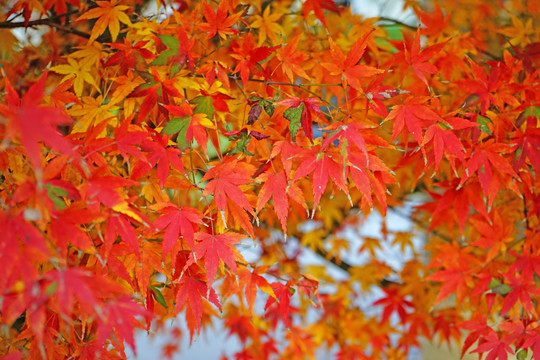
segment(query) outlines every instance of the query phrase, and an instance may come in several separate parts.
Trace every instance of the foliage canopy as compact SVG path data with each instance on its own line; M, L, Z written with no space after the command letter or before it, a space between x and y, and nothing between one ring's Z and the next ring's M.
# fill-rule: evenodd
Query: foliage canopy
M1 2L0 197L0 354L9 359L36 358L125 359L125 344L135 349L134 332L138 328L154 331L180 313L191 338L218 319L244 346L235 359L314 359L317 349L326 349L337 359L402 359L423 339L460 343L463 351L503 360L511 353L540 359L540 242L538 173L540 169L540 32L540 2L532 0L484 1L439 1L436 7L412 0L406 1L421 23L418 27L383 18L362 18L330 0L227 1L58 0L21 0ZM398 232L384 225L379 238L362 237L358 255L350 255L351 241L342 238L344 230L358 227L372 211L385 218L388 210L400 207L413 193L423 197L410 216L418 228ZM393 243L414 254L399 270L375 256L383 246ZM305 250L317 255L347 275L338 281L321 266L308 266L298 261ZM15 38L11 28L41 28L40 47ZM426 235L424 252L412 245L419 228ZM368 308L359 301L374 288L379 296ZM246 261L240 248L257 248L257 258ZM162 350L170 357L179 345L173 342ZM370 254L362 264L353 258Z

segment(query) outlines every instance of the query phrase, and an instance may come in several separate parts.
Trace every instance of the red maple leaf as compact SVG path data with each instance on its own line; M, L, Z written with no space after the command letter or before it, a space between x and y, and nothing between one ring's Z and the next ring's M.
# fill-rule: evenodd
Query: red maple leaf
M332 76L339 76L344 87L346 87L348 83L355 89L363 92L361 79L370 77L385 72L383 70L370 66L358 64L365 52L369 37L373 31L370 31L361 38L358 39L349 52L346 57L340 47L335 44L333 40L329 38L331 61L320 64L328 70Z
M252 175L256 170L253 166L244 162L239 162L233 158L226 158L221 162L213 162L209 164L211 167L204 176L201 181L208 181L208 182L203 192L203 196L213 195L217 206L220 211L225 211L227 207L227 198L229 198L241 208L255 216L253 209L246 196L239 187L253 182Z
M427 125L431 125L439 121L444 121L441 117L428 107L425 103L429 98L425 97L411 96L406 99L402 105L395 105L384 121L395 119L393 124L392 139L393 140L402 132L404 136L404 141L407 146L408 140L408 134L410 133L417 143L421 144L423 140L423 133L422 128Z
M509 344L502 340L498 336L495 332L491 332L484 338L482 343L478 345L476 349L471 352L474 353L480 353L489 352L485 360L493 360L497 359L502 360L508 360L508 354L514 354L514 352Z
M290 305L291 298L295 291L292 287L295 281L294 280L290 280L285 284L277 282L270 284L276 297L269 297L267 301L265 306L266 316L271 318L275 314L268 310L272 308L282 320L287 327L292 326L290 314L296 310L296 309ZM275 327L278 318L272 318L273 326Z
M298 156L303 160L294 175L293 182L305 177L313 172L313 185L314 201L313 208L317 207L322 195L326 190L329 178L333 179L333 183L339 187L343 191L348 195L348 189L346 185L346 181L347 177L346 168L340 161L340 156L338 152L334 151L322 151L321 145L311 148Z
M203 13L207 22L199 25L200 29L208 33L206 40L210 39L217 34L223 39L225 40L228 34L234 34L238 33L238 30L230 28L240 19L242 12L230 15L228 13L225 2L221 2L218 6L215 13L210 5L203 1Z
M231 47L234 52L231 56L239 61L234 69L233 73L239 72L244 88L246 87L249 79L250 72L257 75L262 73L262 68L259 62L269 57L272 52L280 46L270 47L261 47L255 48L255 44L251 33L249 33L244 39L241 45L234 40Z
M195 244L194 251L194 255L192 254L185 266L185 268L199 260L204 258L208 287L211 287L219 265L222 260L235 274L236 272L236 258L240 256L234 245L238 243L244 236L240 234L232 232L221 234L210 234L201 232L195 233L195 238L198 242Z
M181 311L184 304L187 304L189 310L195 321L195 328L189 328L192 334L200 329L203 312L203 304L202 299L207 299L217 307L221 312L221 306L214 290L203 281L196 276L184 276L178 281L179 285L176 299L175 310L175 314L177 314Z
M522 305L527 312L531 313L535 316L536 312L533 307L531 295L537 296L536 297L540 296L540 292L533 281L528 281L525 279L512 276L507 276L505 277L509 282L509 286L512 287L512 291L506 295L506 296L501 309L501 316L504 316L512 307L515 303L519 300Z
M423 141L418 145L423 148L428 143L432 142L435 160L435 170L438 170L443 154L453 155L463 162L464 160L465 147L464 147L456 135L449 129L443 128L444 124L439 123L435 123L428 128L425 134Z
M170 172L170 168L171 164L177 171L184 172L184 166L181 159L181 151L177 148L169 146L169 136L166 134L161 134L153 129L148 129L151 139L144 139L141 144L141 148L149 153L147 156L147 161L139 161L134 167L132 176L138 177L142 176L155 167L159 181L160 187L163 188Z
M164 234L163 241L163 259L172 250L180 234L184 238L192 249L195 247L194 238L194 230L197 224L203 224L202 215L198 210L190 207L182 207L180 208L173 204L169 203L165 203L163 204L156 204L151 208L156 209L156 206L160 208L160 213L163 215L154 221L153 225L157 230L161 230L167 228Z
M512 168L508 160L504 155L513 151L508 144L500 143L496 143L494 139L490 139L484 143L477 144L473 149L470 157L466 163L466 170L461 178L460 187L474 174L477 173L480 182L485 196L488 198L488 205L491 206L500 187L501 182L510 183L510 179L518 177ZM519 193L514 184L508 186L517 193Z
M16 92L7 78L5 80L5 87L7 104L0 104L0 114L6 117L8 121L6 128L5 139L9 141L18 137L30 160L37 169L36 174L39 179L41 176L42 160L39 142L42 142L59 152L68 155L73 158L77 157L72 144L55 129L56 125L65 125L69 124L73 121L59 108L40 105L44 96L45 81L47 76L46 70L37 83L33 84L21 100Z
M247 283L245 287L245 294L247 303L251 311L253 311L253 306L255 302L258 288L273 297L275 297L274 291L266 279L259 274L264 274L268 270L268 266L261 266L256 268L251 272L246 269L239 270L239 278Z
M80 305L87 314L93 314L97 305L97 299L89 283L92 281L91 274L82 269L74 268L67 268L69 269L55 270L48 272L45 278L56 283L56 288L55 292L60 312L69 319L71 318L75 299L77 299Z
M145 328L137 318L143 317L148 324L152 317L152 314L140 305L134 302L127 296L121 296L119 298L106 302L101 309L101 315L98 319L97 343L102 345L108 337L112 337L115 343L117 348L123 350L124 346L124 342L128 344L136 356L136 350L134 336L134 328Z
M277 105L281 105L290 108L296 108L301 105L304 105L302 109L301 118L301 124L305 134L312 142L313 138L313 118L317 119L322 112L319 107L321 102L315 98L306 98L302 99L298 97L291 97L291 98L283 100L277 103Z
M149 50L144 48L149 41L139 41L133 44L125 38L123 43L113 43L107 44L118 51L111 56L103 66L110 66L120 64L121 70L124 74L133 69L140 70L140 64L144 62L144 59L148 60L154 58L153 53Z
M267 172L258 177L258 181L263 181L264 183L260 190L258 197L256 208L258 213L262 208L269 200L271 196L273 198L274 208L279 220L280 220L283 232L286 233L287 219L289 208L288 199L286 194L287 188L287 181L284 170L277 173L269 173Z
M382 298L374 302L373 305L380 305L384 307L381 322L387 322L392 314L396 311L400 319L401 323L405 323L408 314L407 311L414 309L414 305L408 300L406 300L404 296L399 293L399 288L395 287L382 289L386 295Z
M325 27L327 27L323 10L324 9L334 12L339 14L340 13L339 9L336 4L333 0L306 0L303 4L302 8L302 12L304 21L311 11L313 11L315 15L321 22Z
M410 39L406 44L405 42L404 57L405 63L411 67L416 76L428 86L428 82L424 73L430 74L432 75L438 73L438 68L434 65L426 61L431 59L446 45L449 40L444 42L432 45L420 52L420 29L419 27L411 44Z

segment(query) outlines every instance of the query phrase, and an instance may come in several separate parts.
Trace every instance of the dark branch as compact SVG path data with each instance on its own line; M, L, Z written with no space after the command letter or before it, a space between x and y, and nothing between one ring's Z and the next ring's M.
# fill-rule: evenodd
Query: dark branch
M41 19L29 21L28 23L22 22L0 22L0 29L4 29L25 28L37 26L47 26L55 28L64 32L70 33L84 38L89 39L91 35L89 34L58 23L49 18L45 19Z

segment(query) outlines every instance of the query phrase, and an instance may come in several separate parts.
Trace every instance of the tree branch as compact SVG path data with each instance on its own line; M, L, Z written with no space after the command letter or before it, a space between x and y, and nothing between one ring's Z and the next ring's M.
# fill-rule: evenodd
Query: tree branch
M45 19L32 20L27 23L23 21L21 22L0 22L0 29L4 29L25 28L37 26L47 26L55 28L64 32L70 33L84 38L89 39L91 35L87 33L72 28L53 21L52 19L49 18ZM60 16L67 16L67 14L63 14Z

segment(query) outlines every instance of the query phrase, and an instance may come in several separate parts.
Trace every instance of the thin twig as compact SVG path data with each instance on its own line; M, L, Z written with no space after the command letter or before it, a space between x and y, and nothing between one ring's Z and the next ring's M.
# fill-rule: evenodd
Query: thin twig
M396 19L385 17L379 17L379 21L384 21L393 23L393 24L402 26L412 30L417 30L418 26L416 26L408 24Z

